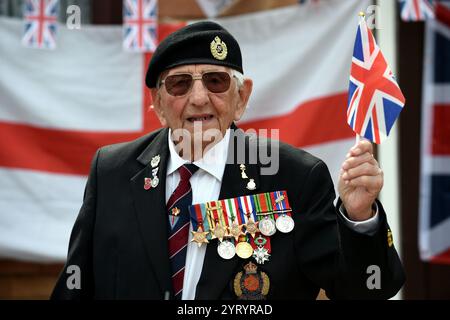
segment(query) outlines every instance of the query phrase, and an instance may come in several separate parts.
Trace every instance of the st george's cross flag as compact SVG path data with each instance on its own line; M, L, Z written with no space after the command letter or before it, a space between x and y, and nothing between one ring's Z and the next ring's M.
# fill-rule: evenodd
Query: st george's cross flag
M32 48L49 49L56 49L56 43L57 21L59 10L59 0L26 0L23 5L24 29L24 33L22 38L22 42L24 46Z
M151 54L129 54L122 49L122 26L91 26L75 31L60 26L58 49L50 53L22 48L19 41L23 30L22 20L0 16L0 176L0 257L37 261L62 261L66 258L70 233L80 208L92 158L98 148L105 145L131 140L160 128L160 122L151 109L150 92L143 81ZM319 0L316 6L296 5L245 15L217 19L239 42L243 58L245 76L254 80L254 86L248 107L238 125L242 130L265 129L269 137L278 130L280 140L303 149L324 160L336 182L346 152L354 143L354 134L345 121L349 72L354 41L355 24L350 18L369 5L369 1ZM158 43L170 33L192 21L165 22L158 25Z
M348 95L347 122L355 133L375 143L379 144L386 139L405 103L405 99L388 64L376 42L371 30L367 26L366 21L362 18L359 24L355 41L351 67L349 88Z
M157 24L158 0L123 0L123 46L126 51L139 52L153 52L157 46Z

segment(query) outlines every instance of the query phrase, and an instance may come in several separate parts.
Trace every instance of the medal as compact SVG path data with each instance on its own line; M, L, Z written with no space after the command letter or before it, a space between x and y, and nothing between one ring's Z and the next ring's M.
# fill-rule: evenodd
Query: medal
M212 239L216 238L219 239L220 242L222 242L224 237L226 236L226 228L221 225L218 223L216 223L216 225L212 232Z
M234 237L236 241L237 242L240 236L245 234L242 231L242 229L243 225L240 225L234 221L231 226L230 228L229 226L229 231L230 235Z
M280 232L284 233L288 233L292 231L294 227L295 224L293 220L290 216L286 214L283 214L279 216L276 221L276 227Z
M209 242L206 237L209 232L204 232L202 227L200 225L197 230L198 231L191 231L193 235L191 242L196 242L198 245L199 248L203 243L209 243Z
M234 245L231 241L227 240L220 242L217 248L217 249L219 256L223 258L228 260L234 257L236 253L236 249Z
M190 219L192 224L192 229L198 231L192 231L193 239L190 241L196 242L199 247L204 243L209 243L208 239L211 239L210 230L210 226L207 220L203 221L206 216L205 204L197 204L189 206Z
M258 247L260 248L255 249L253 253L253 257L259 265L260 264L264 264L264 262L268 261L270 256L267 249L263 247Z
M253 258L255 259L258 264L264 264L264 262L268 261L270 256L269 252L268 254L268 249L264 247L266 245L267 241L267 240L259 235L254 241L258 248L254 250L253 254Z
M218 238L221 243L223 240L223 238L227 236L227 231L226 224L224 220L222 206L220 201L216 201L214 206L212 201L206 204L207 216L208 221L211 229L212 235L212 239Z
M236 245L236 253L239 257L243 259L247 259L252 256L253 252L253 248L252 247L248 242L244 241L240 242Z
M159 182L159 180L157 176L154 176L152 180L151 181L151 185L154 189L155 188L158 186Z
M258 227L261 233L266 236L272 236L276 231L276 225L274 221L267 216L260 220L259 219Z
M248 220L248 222L246 224L246 232L250 234L254 239L256 233L259 232L257 224L260 222L254 222L253 218L250 217Z
M159 163L160 156L158 155L154 157L153 157L151 161L151 164L153 168L152 171L151 187L155 188L157 187L159 183L159 178L157 177L158 169L160 168L156 167Z

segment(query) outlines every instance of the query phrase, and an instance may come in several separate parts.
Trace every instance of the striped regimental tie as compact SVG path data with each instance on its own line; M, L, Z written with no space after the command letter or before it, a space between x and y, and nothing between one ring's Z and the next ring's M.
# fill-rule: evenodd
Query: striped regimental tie
M172 270L172 281L175 299L181 299L183 287L183 283L188 240L190 221L188 206L192 204L192 190L190 182L191 177L199 168L193 164L187 164L180 167L178 170L180 177L180 182L166 204L169 215L169 254Z

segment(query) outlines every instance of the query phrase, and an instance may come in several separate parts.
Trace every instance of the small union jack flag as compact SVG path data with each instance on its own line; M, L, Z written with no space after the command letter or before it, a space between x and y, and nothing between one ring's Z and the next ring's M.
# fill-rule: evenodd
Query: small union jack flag
M405 99L380 49L376 43L373 34L367 26L364 19L361 19L357 32L352 60L348 98L347 121L352 128L354 132L378 144L382 142L388 135L395 121L399 115L405 103Z
M400 7L401 17L403 21L423 21L429 18L434 18L434 0L400 0Z
M153 52L157 46L157 14L158 4L157 0L123 0L123 46L125 50L136 52Z
M25 29L22 42L26 47L46 49L56 49L57 18L59 10L59 0L25 0L23 8L23 13L25 25Z

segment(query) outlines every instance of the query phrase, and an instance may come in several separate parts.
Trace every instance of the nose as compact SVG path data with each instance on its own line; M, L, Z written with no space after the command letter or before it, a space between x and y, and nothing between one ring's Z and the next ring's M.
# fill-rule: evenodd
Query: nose
M203 106L207 104L209 99L208 95L208 91L203 84L203 83L200 76L200 78L194 77L193 82L190 94L190 102L194 105Z

